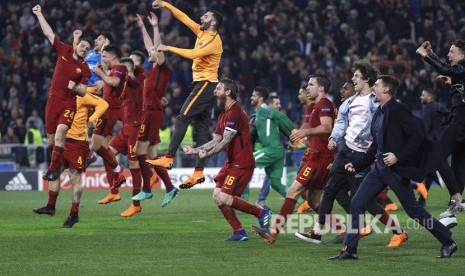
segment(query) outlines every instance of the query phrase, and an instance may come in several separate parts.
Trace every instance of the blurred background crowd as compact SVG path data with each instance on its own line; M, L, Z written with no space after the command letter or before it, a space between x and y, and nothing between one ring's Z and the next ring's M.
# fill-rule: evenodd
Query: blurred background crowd
M402 81L397 98L417 113L421 110L419 96L423 88L432 87L438 91L438 101L448 103L448 88L441 82L436 80L436 74L415 53L416 48L425 40L431 41L434 50L444 61L452 41L459 38L465 38L465 1L441 0L288 0L277 1L222 0L197 1L175 0L170 2L198 22L201 15L211 8L218 9L226 18L220 31L224 49L220 69L222 75L239 81L241 89L239 100L244 107L250 110L249 98L254 86L261 85L280 95L283 111L298 124L301 118L302 108L297 100L297 93L302 83L307 81L310 73L323 72L329 75L332 81L331 95L336 105L340 104L339 88L348 79L352 78L351 66L356 59L366 58L377 64L381 72L395 75ZM41 5L44 14L57 36L64 42L71 43L73 30L82 28L84 35L94 39L103 31L111 31L125 56L133 50L144 50L141 34L133 19L136 13L147 15L151 8L151 0L129 0L125 1L91 0L40 0L35 2L9 1L0 1L0 127L2 143L24 143L29 128L39 129L44 137L44 108L56 57L54 50L44 36L30 8L37 3ZM187 96L192 78L191 61L168 53L168 61L173 69L173 74L166 96L171 101L165 109L165 127L174 126L174 119ZM192 49L196 37L189 29L173 18L167 10L158 11L163 44Z

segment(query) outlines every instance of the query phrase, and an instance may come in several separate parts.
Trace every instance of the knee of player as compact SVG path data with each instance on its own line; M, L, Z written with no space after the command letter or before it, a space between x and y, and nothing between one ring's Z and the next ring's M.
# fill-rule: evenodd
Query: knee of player
M221 192L219 196L219 201L223 204L230 206L232 205L233 200L233 196L230 195L225 193Z
M355 197L351 200L350 212L352 213L355 212L364 212L366 208L365 203Z
M222 204L221 200L220 202L220 197L219 193L213 193L213 197L212 195L213 200L217 206L223 205Z
M180 113L177 117L176 115L176 123L180 122L183 123L190 123L186 120L186 116L185 115L181 113L181 115Z
M286 197L289 198L297 199L300 194L301 194L298 188L298 186L302 186L299 182L295 181L294 182L291 186L287 191L286 193Z
M129 160L129 168L131 169L135 169L139 168L139 161L137 160Z

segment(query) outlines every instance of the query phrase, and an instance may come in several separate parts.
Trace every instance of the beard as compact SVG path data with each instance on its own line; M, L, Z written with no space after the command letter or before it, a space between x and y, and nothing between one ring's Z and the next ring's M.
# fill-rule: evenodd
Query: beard
M206 21L200 26L200 30L204 31L210 28L211 24L211 21L206 22Z
M85 59L87 55L87 53L85 52L81 54L79 50L78 52L77 48L74 52L78 58L83 59Z
M226 109L225 108L226 97L218 97L217 100L217 106L222 109Z

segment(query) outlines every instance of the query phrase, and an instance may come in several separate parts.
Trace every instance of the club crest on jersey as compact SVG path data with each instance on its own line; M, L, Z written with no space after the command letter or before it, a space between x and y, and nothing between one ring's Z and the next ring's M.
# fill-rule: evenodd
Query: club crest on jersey
M82 70L80 68L76 68L76 72L77 74L81 74Z

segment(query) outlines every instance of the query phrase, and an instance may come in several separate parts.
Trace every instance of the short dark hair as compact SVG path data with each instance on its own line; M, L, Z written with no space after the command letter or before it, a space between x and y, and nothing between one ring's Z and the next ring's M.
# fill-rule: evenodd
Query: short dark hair
M268 96L268 91L265 87L261 86L256 86L253 90L253 91L258 92L260 98L261 97L262 97L264 102L267 100Z
M94 42L91 38L87 37L81 37L78 41L78 45L81 41L85 41L89 43L90 45L90 49L93 49L94 47Z
M429 88L424 88L423 91L424 91L430 95L433 100L436 100L437 94L437 92L432 88L427 87Z
M354 86L354 84L352 80L348 79L343 83L348 83L350 85Z
M456 39L458 40L453 41L452 45L453 45L460 49L461 53L464 54L465 54L465 40L461 39Z
M306 90L307 86L308 86L308 84L306 81L305 83L303 82L300 87L300 89L302 89Z
M120 60L120 63L128 63L130 64L133 69L135 65L134 64L133 60L131 58L127 57L123 58Z
M273 96L268 97L267 103L268 105L274 102L275 98L276 99L280 100L279 96L275 95L271 95Z
M131 55L135 55L139 57L141 65L142 64L146 63L145 62L146 57L145 54L138 50L134 50L131 54Z
M224 84L224 91L230 90L230 97L234 100L238 99L237 98L238 92L239 89L237 84L235 81L228 78L222 78L220 82Z
M383 83L383 84L389 88L389 93L393 98L396 94L397 90L399 86L399 82L395 77L388 75L381 75L377 78L380 79Z
M368 80L368 84L371 88L374 84L378 78L378 71L369 61L365 60L359 60L354 63L353 71L355 72L355 71L359 70L362 75L362 79L364 80Z
M102 32L101 35L105 37L105 38L109 40L109 44L114 44L115 42L114 36L109 32Z
M115 55L119 58L121 57L121 50L115 45L111 44L106 46L103 48L103 52L104 51L111 53Z
M309 77L311 78L315 78L317 82L318 85L324 87L325 93L328 93L330 88L331 83L329 77L325 74L317 73L319 74L314 74Z
M223 20L223 15L221 13L214 9L210 9L207 11L212 13L214 18L215 18L216 24L216 30L218 30L222 24Z

